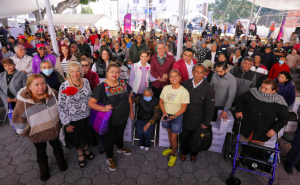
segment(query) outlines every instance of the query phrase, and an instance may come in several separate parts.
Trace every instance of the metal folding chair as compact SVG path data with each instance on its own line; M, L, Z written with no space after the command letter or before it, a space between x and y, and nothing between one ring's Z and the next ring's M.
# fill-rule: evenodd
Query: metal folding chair
M151 141L150 139L150 142L153 142L153 147L157 146L156 145L156 140L157 126L157 122L155 125L154 133L154 137ZM135 124L133 132L132 145L134 145L134 142L139 140L140 139L135 137L136 131L136 124Z

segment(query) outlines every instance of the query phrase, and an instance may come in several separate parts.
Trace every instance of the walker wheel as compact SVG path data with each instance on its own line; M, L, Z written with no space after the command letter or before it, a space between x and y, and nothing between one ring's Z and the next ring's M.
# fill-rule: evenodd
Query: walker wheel
M224 160L228 160L229 154L228 148L227 147L224 151L224 157L223 155L224 159Z
M229 185L241 185L241 180L240 179L233 176L231 176L231 177L227 179L226 184Z

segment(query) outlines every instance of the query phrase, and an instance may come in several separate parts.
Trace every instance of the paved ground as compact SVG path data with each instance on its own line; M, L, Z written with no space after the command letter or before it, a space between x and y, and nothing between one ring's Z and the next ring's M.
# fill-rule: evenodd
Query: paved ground
M222 160L222 155L214 152L201 152L198 156L198 161L194 163L190 162L189 158L184 163L178 159L174 167L167 167L168 158L160 153L165 149L160 147L151 148L148 152L139 149L138 145L132 146L128 142L124 145L132 150L132 155L128 156L121 154L115 154L115 159L118 166L118 170L114 172L109 171L105 162L105 155L99 155L98 147L91 148L96 156L92 161L87 161L87 166L83 169L79 168L77 161L78 159L76 151L64 149L67 162L69 167L66 172L61 173L58 168L50 145L47 151L49 156L50 172L51 178L45 183L39 181L39 171L36 161L35 146L25 138L16 135L13 129L8 123L3 127L1 121L0 132L0 184L55 184L53 185L64 184L125 184L132 185L137 184L141 185L160 184L182 184L186 185L193 184L203 185L207 184L212 185L220 185L225 184L231 170L231 162ZM287 175L283 170L282 165L278 165L276 172L276 179L274 184L287 185L299 184L300 180L300 173L294 169L294 175ZM241 179L243 185L263 185L267 184L268 179L264 177L252 174L242 171L238 171L236 175ZM0 120L4 115L4 109L0 106Z

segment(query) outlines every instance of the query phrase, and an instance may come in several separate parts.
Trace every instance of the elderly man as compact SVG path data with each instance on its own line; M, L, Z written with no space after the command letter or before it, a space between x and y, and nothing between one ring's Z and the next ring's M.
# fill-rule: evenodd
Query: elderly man
M200 49L202 45L202 43L204 43L205 42L202 37L203 36L197 36L196 47L196 49Z
M93 54L91 53L91 49L90 47L87 43L86 44L84 39L82 36L80 39L80 43L78 44L78 48L80 52L81 53L85 53L85 52L89 54L89 55Z
M24 46L25 50L26 50L26 54L30 56L32 56L32 55L35 51L32 45L28 43L25 37L26 36L20 35L21 36L17 37L18 41L18 45L20 45Z
M266 65L267 70L270 71L272 67L275 63L277 63L275 56L273 55L271 51L271 47L267 46L265 49L265 53L262 53L261 56L261 62L265 67Z
M254 62L252 68L251 66L250 70L255 72L256 76L256 87L260 87L262 83L263 80L267 79L268 75L268 71L266 67L262 64L261 63L261 57L258 55L257 54L254 58Z
M249 57L250 56L260 55L260 49L261 48L257 47L257 42L256 41L252 41L251 44L246 50L243 57L246 57L248 53ZM254 52L250 55L248 52L249 52L251 48L252 48Z
M250 70L253 65L253 58L251 57L245 57L243 61L241 62L241 66L232 68L230 71L231 74L236 78L237 88L235 98L235 100L242 94L249 90L251 89L249 88L254 88L256 85L256 75L254 71Z
M181 82L183 82L189 79L191 79L193 78L193 74L192 72L193 66L197 63L196 59L193 58L194 52L194 50L190 48L186 48L183 52L182 54L182 58L176 62L174 63L173 68L179 71L181 75Z
M48 61L52 62L53 66L55 66L56 61L56 57L54 55L50 54L47 53L47 50L45 44L38 44L37 47L38 54L33 57L32 64L33 73L35 74L36 73L40 73L40 65L41 61L46 60L50 60Z
M286 53L284 49L282 47L282 43L278 43L277 46L277 48L274 48L273 53L275 57L277 62L279 61L280 57L285 57Z
M213 65L218 62L218 56L219 58L218 54L219 55L216 50L217 50L217 46L214 42L212 45L211 43L211 51L210 51L206 53L205 60L209 60L211 61Z
M129 50L129 59L130 59L134 62L132 63L136 63L140 61L140 53L143 51L150 51L147 45L143 39L142 35L138 35L136 40L137 41L133 43Z
M47 45L46 44L47 53L50 54L55 55L53 56L58 57L59 55L53 51L52 52L51 46Z
M175 62L175 60L173 56L169 55L165 52L165 45L163 41L159 41L157 44L157 52L158 53L153 56L152 56L150 64L151 64L151 74L155 79L151 80L153 81L152 85L152 89L155 97L159 98L159 97L164 86L166 86L169 82L169 73L172 69Z
M229 46L228 41L226 38L224 41L224 45L223 43L220 48L220 52L224 53L226 57L227 58L226 54L227 56L227 50Z
M231 54L235 54L238 49L238 46L237 48L234 41L231 41L229 47L227 48L226 57L228 61L229 59L231 55Z
M216 65L215 73L213 75L210 83L214 89L215 93L215 106L214 115L212 121L216 121L218 110L223 110L220 116L220 118L224 119L228 119L227 112L231 107L235 97L236 93L237 86L236 79L229 71L228 73L228 66L226 62L218 62Z
M31 56L26 55L26 51L23 45L18 45L14 47L15 55L12 57L11 58L14 62L16 66L16 69L23 72L23 73L27 74L27 77L31 75L33 73L32 66L32 60L33 60Z
M192 151L190 146L191 136L199 129L211 129L210 123L212 119L215 105L215 95L214 90L210 84L204 78L206 70L202 64L195 64L192 69L193 79L189 79L185 81L182 85L187 89L190 95L190 104L187 105L187 109L183 115L183 126L181 148L181 154L180 159L184 162L189 151L191 151L191 161L196 163L198 152Z
M71 53L76 57L77 61L80 61L82 54L82 52L81 54L78 48L77 44L72 44L71 47Z

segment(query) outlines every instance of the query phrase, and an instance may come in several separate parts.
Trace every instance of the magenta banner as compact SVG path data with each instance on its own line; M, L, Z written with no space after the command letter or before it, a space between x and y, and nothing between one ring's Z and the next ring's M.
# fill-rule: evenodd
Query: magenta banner
M124 18L124 33L125 33L127 29L128 31L131 35L131 14L126 14Z
M281 26L280 31L278 35L278 39L276 40L280 41L281 37L282 37L285 23L286 19L284 19Z

